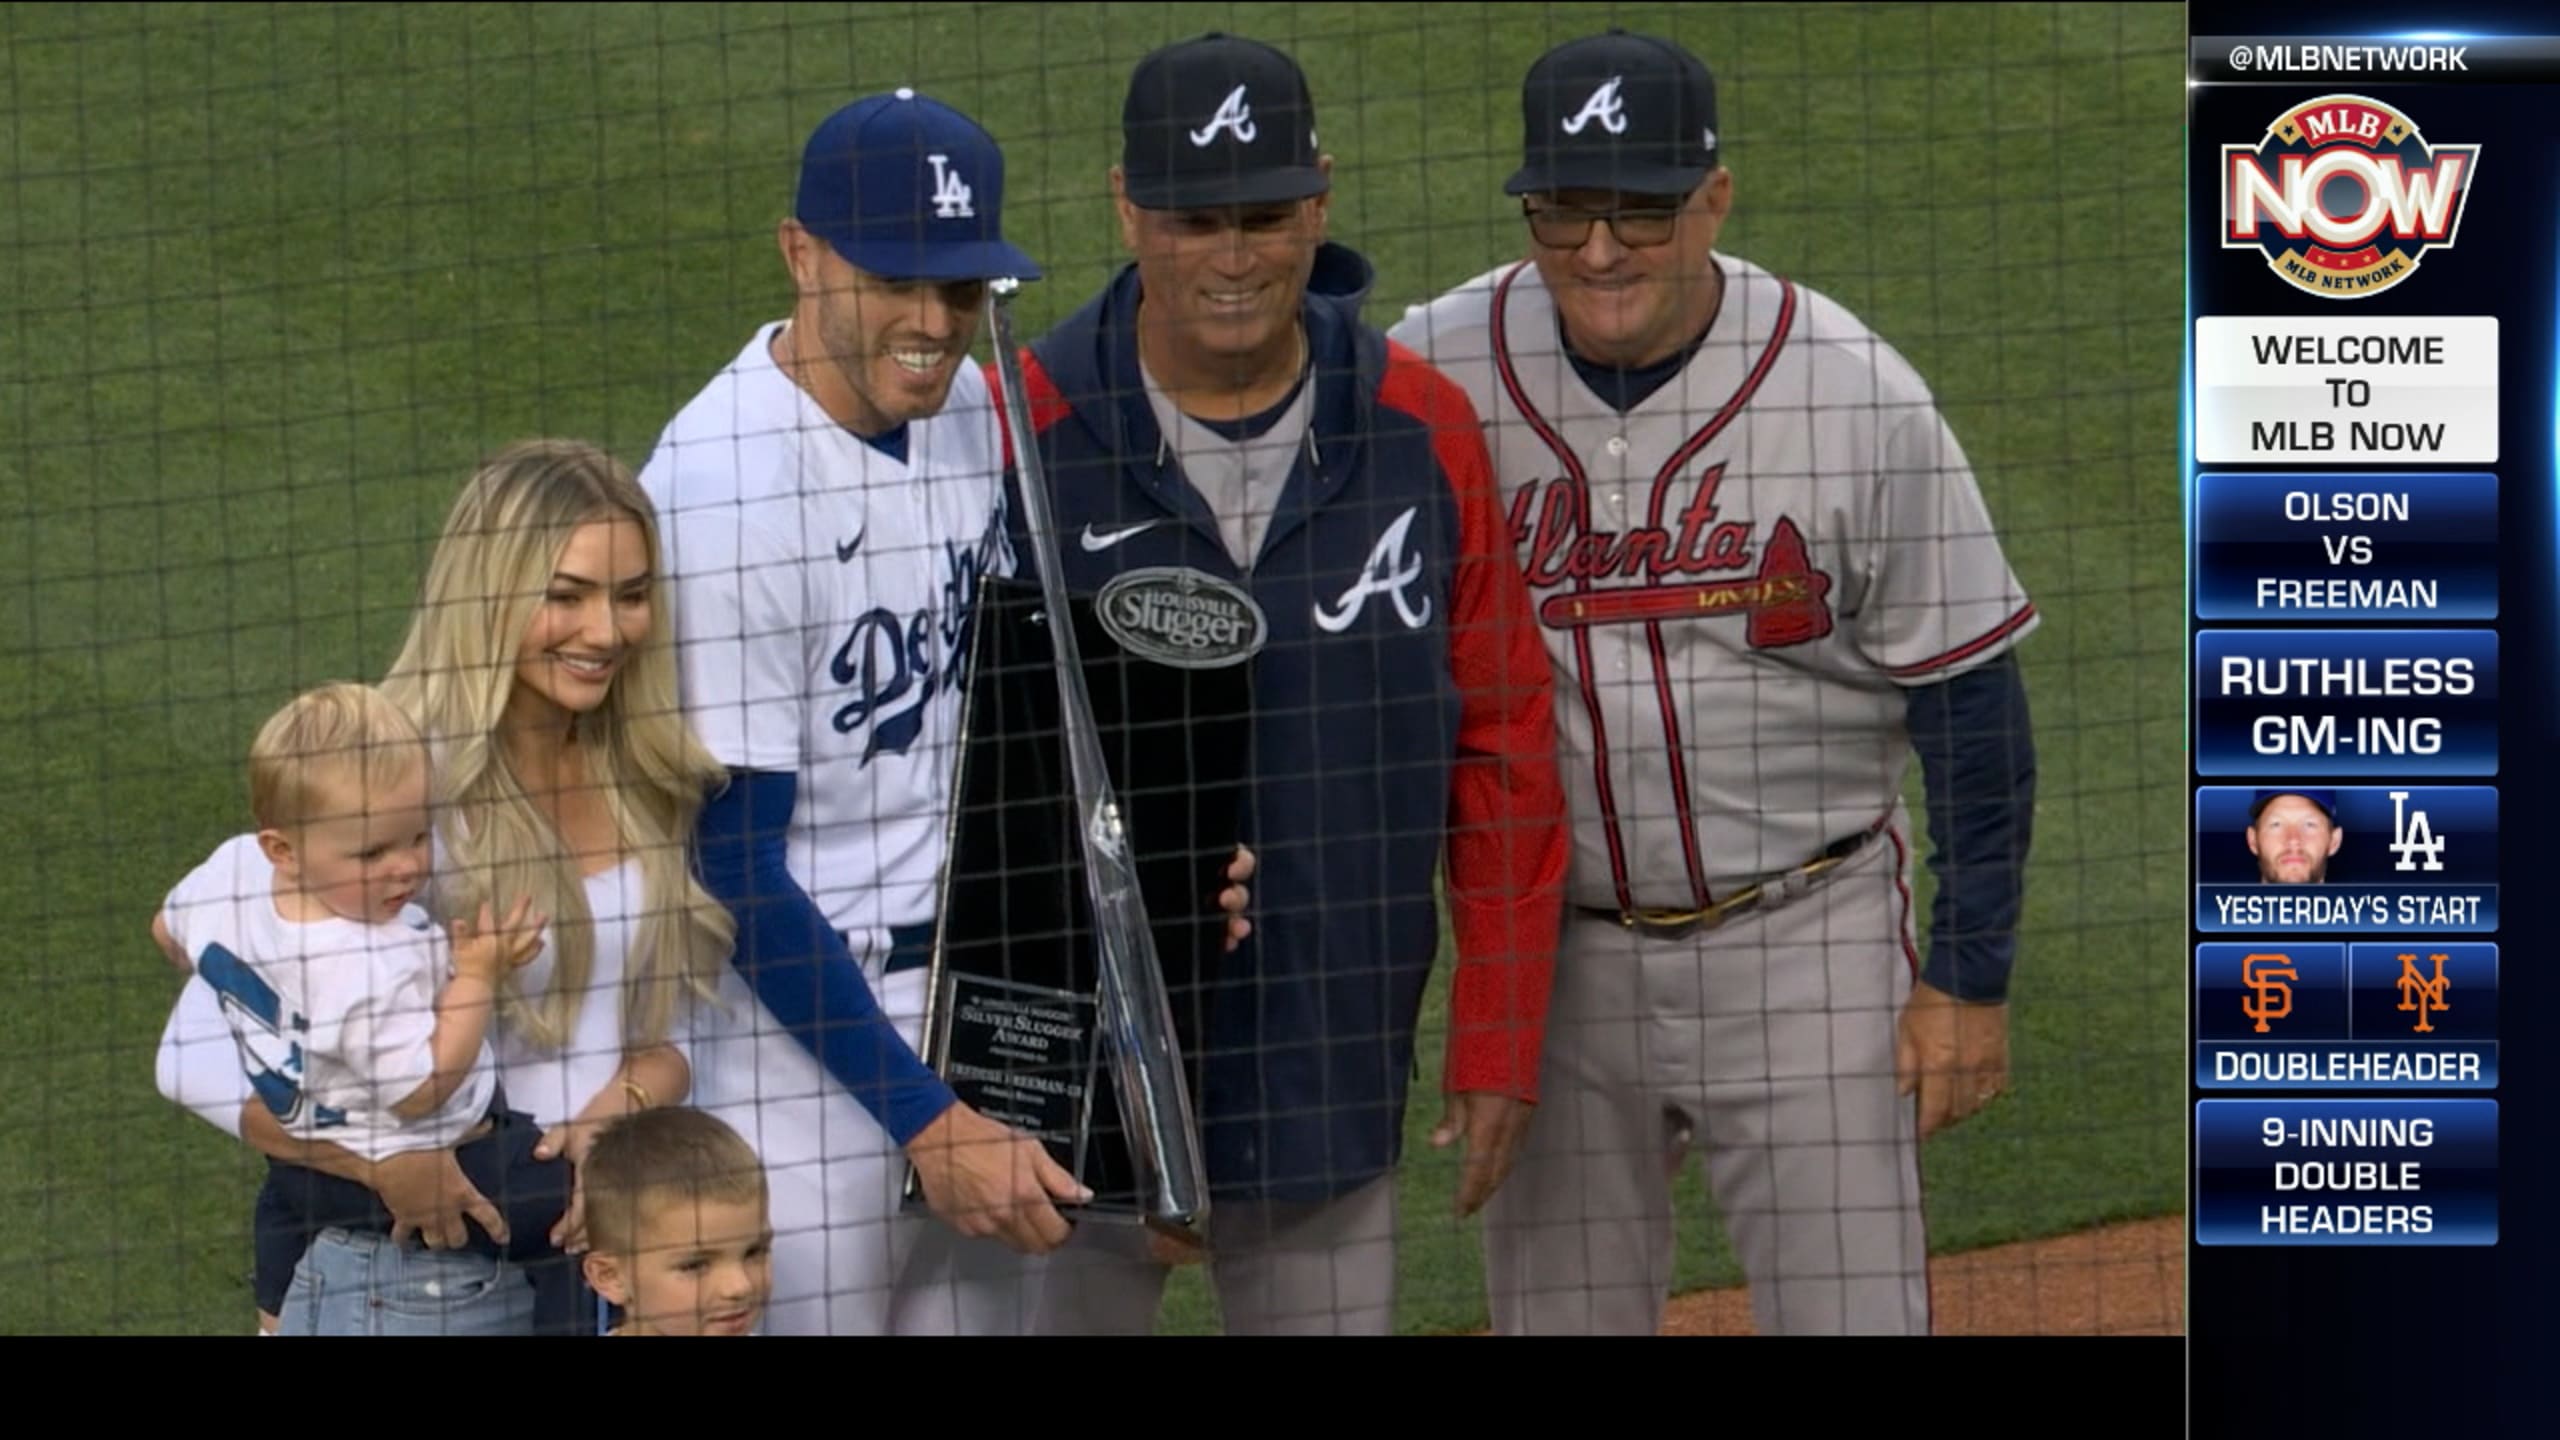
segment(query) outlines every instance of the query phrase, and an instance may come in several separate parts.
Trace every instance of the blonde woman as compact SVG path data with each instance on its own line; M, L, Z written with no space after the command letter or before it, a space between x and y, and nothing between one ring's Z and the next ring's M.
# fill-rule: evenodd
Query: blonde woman
M654 511L626 468L601 450L570 440L531 440L504 449L480 468L450 512L405 643L382 685L418 722L433 746L439 802L433 911L466 915L526 898L551 920L544 951L503 989L493 1033L505 1104L545 1127L543 1151L580 1161L604 1121L687 1098L694 1080L685 1047L696 1006L714 999L734 935L729 912L696 881L689 847L699 809L724 776L681 723ZM443 1152L372 1165L333 1145L295 1143L252 1096L217 1004L201 979L190 981L162 1044L162 1090L268 1155L361 1181L383 1200L381 1224L369 1233L334 1228L311 1238L280 1316L283 1333L523 1333L530 1329L532 1291L519 1270L460 1249L466 1218L489 1230L502 1222ZM575 1205L553 1237L566 1251L583 1248Z

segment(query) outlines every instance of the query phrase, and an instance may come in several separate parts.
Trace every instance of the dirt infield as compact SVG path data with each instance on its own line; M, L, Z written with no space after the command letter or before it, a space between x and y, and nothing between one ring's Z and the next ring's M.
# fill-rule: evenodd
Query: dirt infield
M2175 1335L2183 1333L2185 1217L2174 1215L2098 1228L2066 1236L1937 1258L1930 1268L1935 1333L1943 1335ZM1683 1336L1740 1336L1754 1333L1745 1289L1735 1288L1674 1297L1662 1334Z

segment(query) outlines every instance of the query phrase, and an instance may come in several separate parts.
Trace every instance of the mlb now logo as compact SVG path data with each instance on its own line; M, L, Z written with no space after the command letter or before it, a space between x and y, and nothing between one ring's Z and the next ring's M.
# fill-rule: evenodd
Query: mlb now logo
M2290 154L2281 159L2277 176L2270 177L2251 155L2233 156L2230 180L2234 199L2229 239L2255 241L2262 222L2291 239L2313 238L2331 246L2350 247L2375 239L2386 230L2398 239L2446 240L2451 237L2454 207L2468 171L2468 156L2450 153L2431 167L2408 170L2397 156L2374 157L2355 150L2339 148L2313 158ZM2348 214L2335 214L2322 203L2335 179L2351 180L2362 205Z
M2408 275L2425 249L2453 244L2478 158L2479 145L2426 146L2413 122L2390 107L2356 97L2327 97L2284 113L2257 143L2224 146L2225 248L2261 248L2276 272L2302 288L2331 292L2385 288Z

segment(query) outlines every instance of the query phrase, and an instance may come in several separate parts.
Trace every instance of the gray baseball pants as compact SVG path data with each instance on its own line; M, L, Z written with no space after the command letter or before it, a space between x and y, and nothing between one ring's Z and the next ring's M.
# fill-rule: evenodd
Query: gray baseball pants
M1569 910L1551 1006L1540 1101L1515 1169L1484 1214L1488 1296L1499 1334L1657 1334L1664 1316L1674 1265L1673 1182L1695 1147L1749 1286L1756 1331L1765 1335L1926 1335L1929 1315L1915 1101L1896 1092L1897 1019L1913 985L1909 846L1897 823L1794 902L1675 940L1644 937L1612 919Z
M1146 1335L1154 1331L1172 1269L1151 1259L1144 1232L1128 1222L1085 1222L1065 1245L1048 1256L1023 1257L993 1241L964 1239L937 1222L916 1241L896 1301L894 1327L899 1334L1048 1335ZM1392 1174L1327 1205L1230 1204L1214 1208L1208 1226L1213 1255L1206 1262L1227 1335L1385 1335L1391 1333L1396 1297L1396 1190Z

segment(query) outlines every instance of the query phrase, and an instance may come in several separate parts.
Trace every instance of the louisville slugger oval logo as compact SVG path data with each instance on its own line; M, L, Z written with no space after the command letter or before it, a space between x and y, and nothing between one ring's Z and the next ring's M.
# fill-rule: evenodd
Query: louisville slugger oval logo
M2338 93L2293 106L2277 117L2258 141L2223 146L2223 249L2257 250L2276 273L2301 290L2326 298L2352 300L2383 293L2413 274L2425 252L2453 246L2482 149L2479 144L2428 144L2410 117L2381 101Z
M1268 637L1267 616L1252 596L1236 584L1202 572L1180 567L1144 567L1121 574L1099 589L1095 602L1097 617L1105 629L1130 653L1174 667L1192 669L1220 668L1242 663L1260 652Z

